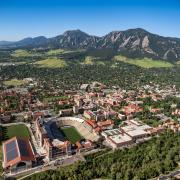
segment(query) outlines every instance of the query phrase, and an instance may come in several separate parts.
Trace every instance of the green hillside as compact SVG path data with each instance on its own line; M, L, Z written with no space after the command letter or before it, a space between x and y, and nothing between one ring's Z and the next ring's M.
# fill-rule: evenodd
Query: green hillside
M130 64L138 66L144 68L169 68L175 66L172 63L160 60L154 60L150 58L136 59L129 59L120 55L119 56L115 56L114 59L116 61L120 61Z

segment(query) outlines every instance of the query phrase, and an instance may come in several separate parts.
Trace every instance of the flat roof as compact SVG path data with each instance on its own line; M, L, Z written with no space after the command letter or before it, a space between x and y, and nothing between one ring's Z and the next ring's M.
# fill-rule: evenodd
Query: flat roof
M148 132L144 130L148 129L152 128L151 127L147 125L138 126L134 125L127 125L129 126L121 127L124 131L126 133L131 136L131 137L136 136L147 134L148 134Z
M122 132L118 129L110 129L112 130L107 130L102 132L108 136L112 136L120 134Z
M128 142L132 140L132 138L126 134L124 133L123 133L116 135L112 136L108 136L110 137L108 138L117 144L123 143L124 142Z

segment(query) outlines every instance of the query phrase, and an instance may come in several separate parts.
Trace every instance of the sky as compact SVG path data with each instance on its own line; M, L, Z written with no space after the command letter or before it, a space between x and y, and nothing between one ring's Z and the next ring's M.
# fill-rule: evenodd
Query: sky
M163 36L180 37L180 0L0 0L0 40L16 41L26 37L33 37L40 36L53 37L62 33L67 30L79 29L91 35L103 36L111 31L118 30L124 30L132 28L143 28L153 33L158 34Z

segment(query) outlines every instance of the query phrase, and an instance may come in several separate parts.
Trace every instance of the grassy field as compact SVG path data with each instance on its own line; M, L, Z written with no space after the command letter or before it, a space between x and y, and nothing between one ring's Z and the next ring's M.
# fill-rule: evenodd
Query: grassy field
M125 57L121 56L115 56L114 59L116 61L121 61L126 63L131 64L144 68L168 68L173 67L173 64L170 63L165 61L159 60L154 60L149 58L137 59L129 59Z
M24 84L25 84L27 83L23 80L13 79L9 80L2 82L5 84L3 85L10 86L12 85L13 86L20 86Z
M66 60L54 58L49 58L47 59L35 62L34 64L39 65L40 68L60 68L68 66L66 65L68 64L64 61Z
M15 50L12 54L11 52L11 56L14 57L18 58L19 57L30 57L32 54L25 50Z
M71 50L60 49L57 49L53 50L49 50L46 54L50 56L54 56L58 55L72 53L81 52L85 51L83 49Z
M90 56L86 56L88 57L85 57L85 59L83 63L81 64L89 65L93 65L94 63L94 58Z
M71 143L75 143L80 140L84 138L77 132L77 130L73 127L64 127L60 129L62 130L60 131L64 131L63 132L66 137Z
M91 56L86 56L83 62L81 62L81 65L96 65L94 64L99 65L105 65L105 62L101 61L100 58Z
M51 56L52 55L59 55L64 53L66 51L62 49L57 49L55 50L49 50L47 53L47 55Z
M14 51L11 53L11 55L12 57L19 58L33 57L37 56L35 57L40 56L43 54L39 53L38 53L34 51L30 51L19 49Z
M25 125L21 124L19 125L14 125L6 127L3 127L3 140L9 139L15 136L25 138L30 138L30 134L28 129Z

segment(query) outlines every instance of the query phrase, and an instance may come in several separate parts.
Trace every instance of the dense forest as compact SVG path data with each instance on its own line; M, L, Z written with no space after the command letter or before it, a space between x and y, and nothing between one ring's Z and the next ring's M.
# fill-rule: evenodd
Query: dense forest
M94 154L86 156L86 162L80 162L70 166L61 168L55 171L52 170L47 172L39 173L27 178L32 180L39 179L54 179L52 180L61 179L75 179L80 180L96 178L108 178L112 179L135 180L142 180L157 177L158 175L166 173L176 168L177 167L177 163L180 159L180 138L179 134L175 134L171 132L167 132L158 137L154 137L149 141L129 149L117 150L111 153L100 154Z

